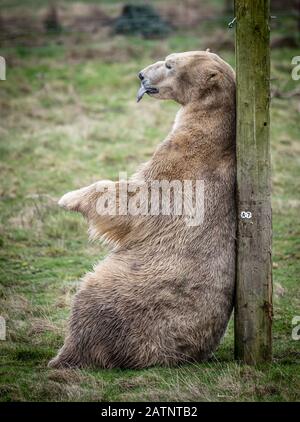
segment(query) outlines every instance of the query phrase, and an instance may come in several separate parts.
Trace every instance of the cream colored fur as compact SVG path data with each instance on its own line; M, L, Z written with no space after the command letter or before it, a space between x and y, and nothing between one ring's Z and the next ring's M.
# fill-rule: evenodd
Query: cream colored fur
M119 367L141 368L156 365L173 365L186 361L196 361L207 359L217 347L225 330L232 311L235 274L235 202L234 198L235 182L235 76L231 67L218 56L208 52L200 51L174 54L144 69L141 74L148 85L157 89L157 93L149 95L159 99L173 99L182 106L176 117L174 126L163 142L158 146L151 159L134 174L132 179L137 181L166 180L204 180L205 190L205 214L203 224L193 227L188 226L182 216L109 216L99 215L96 210L96 203L100 194L96 184L65 194L59 203L64 208L82 213L88 221L91 236L104 237L112 246L110 254L90 273L85 276L73 302L68 332L64 345L57 355L50 363L50 367L78 367L91 366L108 368ZM118 196L119 185L117 181L115 187Z

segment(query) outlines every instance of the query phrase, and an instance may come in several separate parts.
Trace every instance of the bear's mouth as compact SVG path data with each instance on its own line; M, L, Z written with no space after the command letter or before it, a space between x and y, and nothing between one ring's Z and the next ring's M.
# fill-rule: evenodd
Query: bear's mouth
M156 88L150 86L144 85L142 82L141 85L138 91L137 96L137 102L139 102L143 97L145 93L150 94L154 94L159 92L160 91Z

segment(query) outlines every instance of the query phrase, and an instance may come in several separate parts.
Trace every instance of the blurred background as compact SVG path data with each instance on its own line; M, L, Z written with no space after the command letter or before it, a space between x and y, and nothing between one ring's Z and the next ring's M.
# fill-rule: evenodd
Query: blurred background
M300 56L299 40L300 18L299 0L271 0L271 136L273 183L273 268L275 309L274 324L274 363L267 367L256 368L244 367L233 361L233 332L231 323L221 346L212 360L204 364L171 369L152 369L145 371L51 371L46 368L47 362L61 345L72 298L81 276L108 252L102 245L88 243L85 223L81 217L58 209L57 200L64 193L101 179L117 179L119 171L133 172L138 164L150 158L156 145L167 135L179 106L145 97L141 103L136 103L139 70L173 52L210 49L234 66L234 47L235 27L229 28L228 24L234 17L233 2L225 0L164 0L142 1L87 0L79 2L70 0L0 0L0 55L6 60L6 80L0 80L0 313L7 321L6 341L0 341L0 400L206 400L276 400L291 401L299 399L299 342L292 339L293 317L300 313L297 280L299 272L299 138L300 82L292 79L293 57Z

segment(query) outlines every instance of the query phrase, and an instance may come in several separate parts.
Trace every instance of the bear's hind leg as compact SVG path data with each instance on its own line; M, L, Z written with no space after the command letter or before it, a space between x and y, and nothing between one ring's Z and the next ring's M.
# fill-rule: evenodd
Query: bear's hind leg
M70 343L66 342L62 348L61 348L56 357L49 361L48 366L50 368L54 368L58 369L63 368L75 368L75 367L79 368L84 366L84 362L83 361L76 350L75 345L71 345Z

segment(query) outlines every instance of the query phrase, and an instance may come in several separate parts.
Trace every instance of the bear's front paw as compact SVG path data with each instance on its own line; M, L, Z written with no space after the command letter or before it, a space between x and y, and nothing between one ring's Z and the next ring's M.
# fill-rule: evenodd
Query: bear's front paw
M62 198L58 201L58 205L63 208L67 210L76 211L81 211L80 208L81 205L84 200L85 195L89 192L89 187L84 188L69 192L62 196Z

